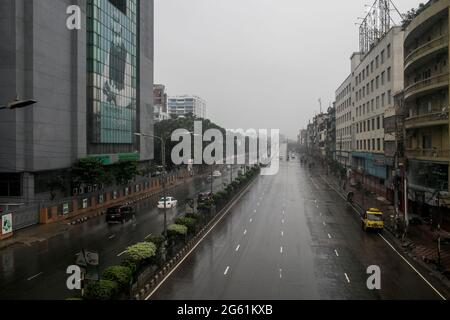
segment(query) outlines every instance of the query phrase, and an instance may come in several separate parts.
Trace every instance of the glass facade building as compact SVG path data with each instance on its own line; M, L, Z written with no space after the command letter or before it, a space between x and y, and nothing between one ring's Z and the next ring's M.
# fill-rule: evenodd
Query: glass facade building
M87 94L88 134L89 154L129 152L135 151L134 144L135 139L133 133L137 131L136 123L137 109L139 57L139 31L138 10L139 0L87 0Z

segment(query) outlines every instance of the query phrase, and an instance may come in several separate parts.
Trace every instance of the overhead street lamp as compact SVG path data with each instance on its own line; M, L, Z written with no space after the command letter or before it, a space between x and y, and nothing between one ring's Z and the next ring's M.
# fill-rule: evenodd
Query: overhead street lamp
M154 135L141 133L134 133L135 136L147 138L153 138L157 139L161 141L161 162L163 169L163 184L162 189L163 187L164 209L164 235L167 240L167 207L166 200L167 202L166 185L167 174L166 161L166 142L169 137L163 136L162 137ZM189 132L189 134L194 134L191 132Z
M9 110L13 110L17 109L24 108L37 103L37 101L35 100L30 99L26 100L19 100L17 97L15 100L5 105L1 106L0 105L0 110L9 109Z
M153 135L140 133L134 133L135 136L147 138L152 138L159 139L161 142L161 161L163 169L163 186L164 210L164 235L167 240L167 207L166 182L166 178L167 172L166 167L165 146L167 137L161 137Z

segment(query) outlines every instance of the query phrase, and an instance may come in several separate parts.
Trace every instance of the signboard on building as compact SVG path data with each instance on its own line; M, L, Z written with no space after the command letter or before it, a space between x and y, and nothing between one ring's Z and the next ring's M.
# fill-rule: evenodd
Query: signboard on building
M12 225L12 214L5 214L7 215L3 215L1 220L2 226L2 235L6 235L11 233L13 232Z
M69 205L68 203L64 203L63 206L63 215L67 215L69 212Z

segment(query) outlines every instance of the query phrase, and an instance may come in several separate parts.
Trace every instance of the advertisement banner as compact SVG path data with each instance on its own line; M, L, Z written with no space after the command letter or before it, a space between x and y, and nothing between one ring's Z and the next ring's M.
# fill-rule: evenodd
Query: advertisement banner
M3 215L1 220L2 224L2 235L6 235L11 233L13 232L12 225L12 214L5 214L7 215Z

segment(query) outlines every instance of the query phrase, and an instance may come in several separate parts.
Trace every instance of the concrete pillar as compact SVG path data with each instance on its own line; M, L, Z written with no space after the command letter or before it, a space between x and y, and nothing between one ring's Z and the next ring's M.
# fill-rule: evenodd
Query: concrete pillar
M26 202L30 202L34 201L35 196L35 192L34 175L26 172L22 174L22 197Z

